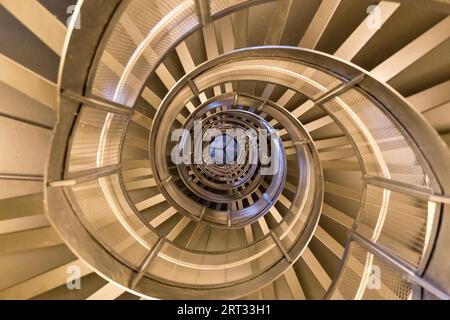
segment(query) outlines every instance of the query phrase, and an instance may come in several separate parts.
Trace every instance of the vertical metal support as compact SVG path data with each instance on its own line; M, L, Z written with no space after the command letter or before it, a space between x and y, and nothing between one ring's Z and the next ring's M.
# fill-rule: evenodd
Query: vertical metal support
M235 94L233 100L233 108L236 108L237 106L237 104L239 96L238 94Z
M198 88L196 84L188 77L186 77L186 80L193 94L197 97L201 96L200 95L199 89Z
M349 81L344 83L333 89L329 91L314 101L315 104L318 105L323 104L348 90L355 85L363 80L365 76L365 74L360 74Z
M133 289L135 288L142 278L150 265L154 260L161 249L165 242L165 238L159 238L158 242L157 242L149 252L148 254L140 266L137 273L132 278L130 282L130 288Z
M197 13L199 21L201 25L206 25L211 19L210 9L209 2L208 0L195 0Z
M202 209L201 213L198 219L198 221L201 221L202 220L204 215L205 215L206 211L206 206L203 206Z
M274 241L277 245L281 251L288 262L290 263L293 261L283 244L281 242L277 235L271 229L270 234Z

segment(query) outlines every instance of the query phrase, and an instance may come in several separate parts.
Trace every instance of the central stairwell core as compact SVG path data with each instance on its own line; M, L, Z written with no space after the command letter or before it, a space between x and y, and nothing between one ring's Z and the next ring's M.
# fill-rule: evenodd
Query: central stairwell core
M179 102L175 102L161 111L161 118L156 115L157 121L166 125L153 127L152 138L161 142L157 144L150 143L150 158L154 163L155 179L163 184L161 190L166 193L166 197L178 211L195 219L213 223L217 226L239 228L263 216L278 199L284 187L286 176L286 157L281 140L274 129L261 117L252 112L252 107L259 107L263 102L238 100L238 96L233 94L219 96L204 103L196 108L183 125L176 119L167 120L165 115L178 114L179 111L170 109ZM232 142L236 138L236 144L241 152L236 153L237 160L234 165L216 166L208 151L203 149L203 145L216 137L223 137L222 129ZM173 152L179 153L179 149L186 154L183 159L174 159ZM227 153L226 147L221 153ZM172 157L160 156L168 154Z

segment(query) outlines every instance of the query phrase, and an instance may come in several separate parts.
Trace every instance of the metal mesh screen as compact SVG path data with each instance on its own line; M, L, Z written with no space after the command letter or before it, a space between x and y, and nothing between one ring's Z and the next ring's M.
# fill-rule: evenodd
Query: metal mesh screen
M76 210L77 215L88 230L101 244L113 254L128 263L131 267L136 267L140 265L152 247L157 242L157 237L135 214L124 197L120 187L119 180L117 175L112 175L95 180L75 185L69 189L72 202Z
M205 254L206 253L186 252L168 243L163 246L157 257L148 270L148 274L155 277L188 285L201 285L205 286L218 285L229 282L238 281L253 277L263 272L281 259L283 255L271 237L266 238L247 248L227 253Z
M295 89L311 99L315 99L343 82L328 74L293 61L266 59L244 59L242 60L229 62L221 65L198 76L194 81L201 92L210 87L223 83L235 81L242 81L249 80L276 83L286 87Z
M430 238L435 212L435 204L430 202L407 195L377 187L368 185L366 199L359 223L357 227L358 233L385 247L404 260L415 266L419 264L424 251L426 248Z
M380 283L379 288L375 278L374 280L370 288L364 292L362 299L365 300L410 300L412 297L412 285L404 279L404 277L394 268L386 264L378 257L374 256L373 259L373 270L371 276L375 277L378 270L379 270ZM376 269L376 267L380 268Z
M331 298L336 299L342 297L347 300L359 299L366 300L404 300L411 299L412 291L412 287L395 268L391 267L375 256L370 253L359 244L352 242L349 249L349 255L341 277L337 285L335 293Z
M199 24L194 0L168 0L164 1L148 0L135 0L128 2L111 32L98 64L93 84L92 93L106 99L129 106L133 105L141 88L151 71L156 65L161 57L180 39Z
M357 89L351 89L336 98L324 104L325 108L335 116L343 125L352 137L358 147L368 175L372 175L416 185L427 186L428 180L414 152L403 135L399 131L394 123L371 101Z
M120 159L120 145L123 132L127 122L127 116L112 113L84 106L80 114L79 119L74 130L73 138L69 154L68 170L69 174L75 172L98 168L111 165L118 164Z

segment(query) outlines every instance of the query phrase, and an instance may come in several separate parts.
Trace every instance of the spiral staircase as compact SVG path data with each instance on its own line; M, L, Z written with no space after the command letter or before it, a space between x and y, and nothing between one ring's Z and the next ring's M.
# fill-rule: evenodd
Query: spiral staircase
M447 1L311 0L130 0L0 0L0 129L1 133L0 180L0 299L446 299L450 298L450 23L450 5ZM74 269L82 287L73 289L67 284ZM255 141L266 146L267 157L248 146ZM188 147L181 162L173 163L180 146ZM245 134L259 130L268 133L265 137ZM207 129L214 129L217 136L204 138ZM229 136L227 129L238 129L242 134ZM193 161L204 148L199 157L210 162ZM231 155L225 147L237 146Z

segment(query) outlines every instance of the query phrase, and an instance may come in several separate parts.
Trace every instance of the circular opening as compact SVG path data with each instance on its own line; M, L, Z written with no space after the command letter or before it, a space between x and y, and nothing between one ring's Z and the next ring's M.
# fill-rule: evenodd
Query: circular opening
M224 133L217 137L214 137L209 145L210 155L213 161L214 165L229 167L236 164L238 157L238 153L242 152L237 138L226 133Z

